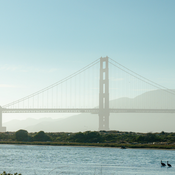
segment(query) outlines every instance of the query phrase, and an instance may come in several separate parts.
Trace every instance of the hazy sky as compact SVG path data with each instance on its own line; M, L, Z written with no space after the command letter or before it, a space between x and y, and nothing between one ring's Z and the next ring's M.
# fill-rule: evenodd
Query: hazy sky
M137 0L89 0L85 1L81 0L54 0L50 1L42 0L33 1L35 0L22 1L24 0L8 1L0 0L0 95L0 105L4 105L43 88L65 77L102 56L106 55L134 71L156 82L169 88L175 88L175 25L174 21L175 13L175 0L147 0L143 1Z

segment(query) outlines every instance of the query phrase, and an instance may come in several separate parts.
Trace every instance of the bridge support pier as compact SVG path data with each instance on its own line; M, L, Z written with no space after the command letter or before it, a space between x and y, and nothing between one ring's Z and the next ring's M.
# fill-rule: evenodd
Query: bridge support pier
M108 131L109 129L109 114L110 116L109 109L109 80L108 61L108 57L107 57L102 58L101 56L100 61L100 72L99 95L99 130L104 130Z
M6 127L2 127L2 107L0 105L0 132L6 132Z

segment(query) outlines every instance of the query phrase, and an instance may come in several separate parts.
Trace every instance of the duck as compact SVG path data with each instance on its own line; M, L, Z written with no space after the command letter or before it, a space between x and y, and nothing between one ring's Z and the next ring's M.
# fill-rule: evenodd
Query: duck
M168 163L168 160L167 163L168 167L172 167L171 164Z
M166 166L166 164L162 162L162 159L161 161L161 166Z
M121 149L126 149L126 147L125 146L121 146Z

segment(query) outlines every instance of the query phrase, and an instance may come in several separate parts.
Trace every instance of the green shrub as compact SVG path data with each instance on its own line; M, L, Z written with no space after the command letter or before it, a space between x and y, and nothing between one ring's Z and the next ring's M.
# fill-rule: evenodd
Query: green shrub
M43 132L45 131L42 131L38 132L35 136L34 134L33 140L36 141L51 141L51 138L45 133Z
M28 141L28 132L25 130L18 130L15 134L15 139L18 141Z

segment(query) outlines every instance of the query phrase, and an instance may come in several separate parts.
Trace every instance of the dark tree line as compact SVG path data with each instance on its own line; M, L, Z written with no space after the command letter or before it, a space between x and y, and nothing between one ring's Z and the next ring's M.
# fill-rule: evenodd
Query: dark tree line
M67 142L88 143L131 143L135 142L140 143L163 142L171 142L169 143L175 142L175 133L166 133L162 131L161 133L141 133L127 132L111 131L105 132L107 131L99 131L101 132L94 131L90 131L74 133L67 133L63 132L53 133L46 133L42 131L35 133L29 133L25 130L18 130L17 132L13 133L12 132L0 133L0 141L27 141L31 142L36 141L44 141L63 142Z
M19 131L15 132L15 139L18 141L51 141L50 135L49 137L46 133L43 132L45 131L41 131L37 133L32 136L33 135L29 135L29 133L25 130L17 130Z

